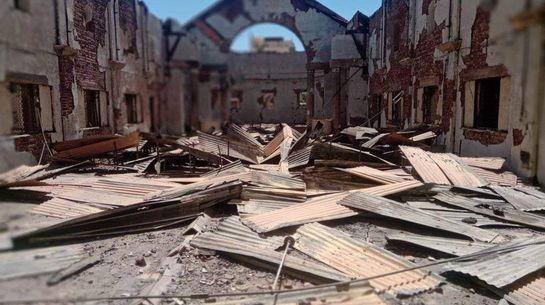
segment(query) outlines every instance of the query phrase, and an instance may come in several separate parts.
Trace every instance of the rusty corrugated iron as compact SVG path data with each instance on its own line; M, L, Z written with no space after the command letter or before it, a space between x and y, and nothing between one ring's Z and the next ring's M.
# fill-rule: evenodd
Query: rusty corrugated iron
M282 254L274 250L282 246L282 240L274 237L265 238L254 232L249 229L241 223L237 216L228 219L215 231L206 232L199 235L191 241L191 245L200 248L222 252L240 260L266 267L275 271L282 258ZM312 261L307 259L303 259L291 255L286 258L284 266L286 273L300 279L306 280L315 283L319 283L341 281L349 280L350 278L331 268Z
M462 256L471 254L491 248L493 244L457 239L432 236L428 236L412 234L410 233L400 232L398 233L390 234L386 237L388 241L393 241L413 244L421 247L456 256Z
M345 198L339 203L348 207L359 210L372 213L390 218L412 223L431 228L469 237L475 240L489 242L497 238L498 234L493 232L474 227L463 223L459 223L409 206L389 199L372 195L362 192L356 192Z
M545 304L545 276L539 276L538 276L521 287L513 290L503 297L504 299L511 303L515 305L540 305Z
M449 180L438 165L436 164L426 152L419 148L410 147L406 146L400 146L400 148L403 153L407 158L418 174L424 182L442 185L449 185L451 184Z
M294 236L296 240L295 248L304 253L342 272L351 277L360 278L366 278L415 267L416 265L388 251L363 241L355 240L343 232L315 223L305 225L299 228ZM426 270L419 269L388 276L376 278L369 281L374 288L397 295L411 295L421 292L435 289L441 284L442 278Z
M545 268L545 238L533 238L526 240L515 240L491 249L496 251L469 261L463 261L451 263L443 267L447 271L456 272L466 274L477 278L494 287L501 288L508 286L530 274Z
M348 196L352 192L342 192L313 198L304 203L288 207L262 214L251 216L244 219L244 223L258 232L269 232L280 228L327 220L340 219L358 215L358 212L347 207L337 204L341 200ZM360 190L363 192L380 196L384 196L410 190L422 186L422 183L418 181L409 181L400 183L381 186Z

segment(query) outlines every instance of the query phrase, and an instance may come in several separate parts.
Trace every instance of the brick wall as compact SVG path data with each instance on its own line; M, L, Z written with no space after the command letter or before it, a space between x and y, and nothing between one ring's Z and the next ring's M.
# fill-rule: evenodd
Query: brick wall
M62 116L66 116L72 113L74 109L74 100L72 92L72 86L75 80L74 71L74 60L72 57L59 54L59 77L60 81L59 88L60 92L61 114Z
M371 60L370 64L375 65L374 73L371 77L369 82L371 96L376 95L381 95L386 92L400 91L404 92L405 99L403 112L401 116L403 121L408 120L411 114L411 110L412 92L410 91L412 74L412 66L406 62L406 59L413 57L413 51L410 44L408 33L409 8L401 1L392 1L391 5L385 6L370 18L370 32L376 31L380 35L380 31L382 19L382 14L385 14L387 19L385 31L386 37L386 51L385 56L389 56L386 61L390 63L390 69L386 70L386 68L379 69L378 64L380 60ZM369 105L369 116L373 117L377 115L379 111L372 101ZM383 99L382 105L382 109L387 112L387 99ZM396 50L393 49L396 43L400 47ZM382 42L382 37L379 36L378 40ZM396 42L397 38L400 41Z
M61 110L62 116L68 116L74 111L74 98L72 88L75 81L78 86L86 88L105 88L105 78L104 73L100 71L98 60L98 52L99 46L105 46L106 26L105 12L108 0L74 0L74 34L75 40L80 44L80 49L75 56L64 56L59 53L59 69ZM86 22L86 7L91 7L92 15L92 20Z
M127 41L129 42L128 47L124 52L138 55L137 48L136 32L137 28L136 6L134 0L119 0L119 19L120 27L124 33L127 37Z
M104 87L104 73L100 72L98 60L98 52L99 46L104 46L106 42L106 22L105 13L109 0L75 0L74 5L74 26L76 33L76 39L80 45L81 49L78 53L75 59L75 64L76 80L79 86L88 87ZM85 7L89 5L92 7L93 17L90 22L86 22L85 17Z
M14 141L16 151L21 152L30 152L35 156L37 160L39 160L43 147L44 143L44 139L42 134L38 134L34 135L30 135L17 138ZM46 133L45 138L48 143L51 143L51 139L50 135ZM44 160L46 160L49 155L46 147L46 151L44 151Z

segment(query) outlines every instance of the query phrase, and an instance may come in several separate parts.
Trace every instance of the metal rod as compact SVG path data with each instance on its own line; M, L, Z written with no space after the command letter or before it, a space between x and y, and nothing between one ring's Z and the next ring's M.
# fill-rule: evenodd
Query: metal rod
M295 240L290 236L285 238L284 243L285 249L278 269L277 272L272 288L272 290L277 290L277 286L285 261L289 248L294 245Z

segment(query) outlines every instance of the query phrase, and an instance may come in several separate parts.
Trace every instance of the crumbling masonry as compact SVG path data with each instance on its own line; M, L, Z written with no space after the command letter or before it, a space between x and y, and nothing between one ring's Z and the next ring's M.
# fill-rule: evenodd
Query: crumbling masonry
M128 133L136 129L172 134L182 134L189 130L219 129L225 121L303 124L321 121L335 129L361 124L374 127L405 128L421 124L437 124L442 132L437 143L447 151L466 156L498 156L507 158L512 169L522 176L545 180L545 125L540 118L545 117L543 1L484 0L480 1L445 0L384 0L381 7L369 17L358 12L351 20L346 20L317 2L310 0L241 0L221 1L182 26L171 20L162 22L149 13L144 3L133 0L68 0L28 1L3 1L0 6L0 97L2 104L1 134L8 136L1 144L5 168L46 154L43 143L113 133ZM234 55L228 49L237 35L247 27L264 22L276 23L293 31L305 45L305 54L286 54ZM39 100L39 107L33 107L31 101Z

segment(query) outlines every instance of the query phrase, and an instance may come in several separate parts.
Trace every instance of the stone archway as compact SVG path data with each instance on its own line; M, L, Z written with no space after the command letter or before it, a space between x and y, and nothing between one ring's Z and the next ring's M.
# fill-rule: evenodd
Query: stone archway
M169 51L177 62L198 62L198 71L193 71L189 83L202 85L192 87L190 102L191 113L189 120L193 129L209 129L211 125L216 128L227 119L228 114L225 108L227 103L224 85L229 78L229 72L227 68L229 57L230 46L239 33L251 26L264 23L272 23L285 27L295 34L303 44L307 59L307 107L306 122L310 123L316 110L315 101L315 94L316 88L314 76L316 70L329 70L329 64L331 60L332 43L334 35L345 35L348 21L343 18L318 2L313 0L224 0L217 3L191 20L180 29L182 36L175 45L179 47ZM210 102L210 95L215 96L211 99L219 98L219 110L214 107L218 103ZM215 89L208 88L204 89L203 80L207 83L214 85Z
M303 42L309 63L328 63L331 58L331 43L333 36L345 33L347 24L346 20L316 1L310 0L225 0L219 2L199 15L183 27L188 39L194 43L199 55L200 63L205 64L219 64L224 57L217 53L228 53L231 43L239 33L250 26L262 23L274 23L285 27L292 31ZM219 60L211 58L211 55L219 55Z

